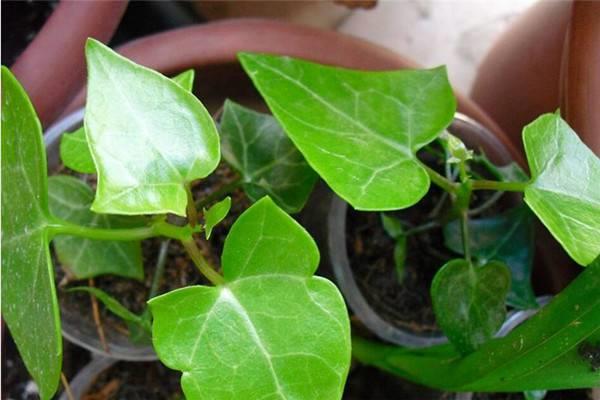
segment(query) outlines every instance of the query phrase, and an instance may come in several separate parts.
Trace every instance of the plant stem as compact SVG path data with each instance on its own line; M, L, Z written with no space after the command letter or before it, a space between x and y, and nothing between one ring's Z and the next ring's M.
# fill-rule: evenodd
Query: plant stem
M450 181L440 174L425 164L421 164L427 172L432 182L447 192L453 194L456 192L457 188L456 184Z
M186 184L187 201L186 214L191 227L195 227L196 223L197 223L198 217L197 209L194 202L193 195L192 193L190 184Z
M464 255L466 260L471 264L471 259L470 248L468 228L468 214L465 209L462 213L460 220L461 222L461 231L463 247Z
M201 253L196 244L193 238L181 241L188 254L196 266L199 270L212 284L216 286L224 284L224 278L218 273L215 270L206 260Z
M224 185L214 192L196 202L196 209L201 209L214 202L223 198L224 196L229 194L239 187L242 183L241 177L237 177L237 178L228 183Z
M525 182L506 182L487 180L472 180L472 190L491 190L504 191L523 192L529 183Z
M407 230L404 234L406 236L426 231L440 227L440 223L437 221L430 221L428 222L423 224Z
M150 299L156 296L158 292L160 281L164 273L169 244L170 244L170 240L163 240L160 246L158 258L155 269L148 298Z
M505 192L500 191L495 193L482 204L479 207L472 209L468 211L468 215L471 217L479 214L483 212L492 206L503 196Z

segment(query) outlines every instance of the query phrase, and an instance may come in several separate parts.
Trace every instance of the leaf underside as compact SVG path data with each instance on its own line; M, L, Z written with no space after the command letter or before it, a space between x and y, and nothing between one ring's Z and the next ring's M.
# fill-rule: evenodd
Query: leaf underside
M35 381L44 400L50 398L57 390L62 360L62 343L58 305L55 290L53 272L48 245L48 221L46 156L42 141L41 125L24 90L7 68L2 67L2 170L2 267L1 271L2 291L2 317L6 322L27 369Z
M161 360L169 367L183 371L182 384L186 397L197 399L340 399L350 362L350 338L349 323L343 299L333 284L325 279L312 276L318 264L318 249L308 234L268 198L264 198L247 210L236 222L226 240L222 262L226 284L216 287L197 286L184 288L153 299L149 302L154 318L153 333L154 346Z
M430 185L429 176L415 155L418 150L435 139L452 120L456 107L456 102L444 68L379 72L368 72L329 67L287 57L273 56L247 53L238 55L243 66L290 138L295 144L308 162L336 193L349 202L354 208L362 210L388 210L405 208L414 204L424 196Z

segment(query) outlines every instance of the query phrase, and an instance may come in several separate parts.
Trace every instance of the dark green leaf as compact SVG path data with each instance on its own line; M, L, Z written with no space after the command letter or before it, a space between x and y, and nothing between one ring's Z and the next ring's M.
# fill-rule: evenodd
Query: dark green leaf
M357 209L366 210L388 210L404 208L413 205L427 193L430 182L428 175L416 156L417 151L435 139L452 120L456 107L456 102L444 68L382 72L368 72L329 67L291 58L254 54L240 54L240 61L288 135L309 163L334 191Z
M487 218L469 220L468 230L469 234L469 243L471 251L481 265L491 260L497 260L507 264L511 271L511 288L507 298L507 303L513 307L522 308L536 308L537 304L531 284L531 273L534 249L532 216L528 209L523 206L511 210L506 213ZM460 226L456 220L444 226L444 237L445 245L450 249L459 254L463 254L463 246Z
M318 264L318 251L314 242L303 228L281 210L267 197L256 203L238 218L226 239L222 261L226 284L215 287L195 286L177 290L150 300L149 304L154 317L153 338L155 348L161 360L171 368L183 371L182 385L186 398L231 399L337 399L341 397L350 361L350 341L349 322L343 299L333 284L325 279L313 276Z
M93 277L105 274L111 274L143 280L143 268L141 246L141 242L103 241L71 236L58 236L53 241L58 260L78 279ZM124 228L142 225L144 221L139 218L123 216L112 216L105 214L96 214L89 210L94 197L92 189L85 183L72 176L50 176L48 183L49 204L52 214L66 221L79 225L101 228Z
M185 186L194 180L205 177L215 169L220 159L218 134L210 115L196 98L171 80L156 72L129 61L93 39L88 39L86 46L86 55L88 63L88 95L85 119L85 126L88 142L98 170L98 187L92 210L99 213L126 214L153 214L170 212L182 216L186 216L187 194Z
M431 296L437 323L449 339L461 353L466 354L474 351L491 338L500 328L506 317L505 299L510 286L510 272L506 265L497 261L491 261L480 267L474 267L465 259L456 259L448 262L436 273L431 286Z
M8 327L26 366L39 388L41 399L49 399L57 390L62 362L62 343L59 312L55 290L53 271L49 250L47 183L46 159L42 136L41 126L32 105L20 84L6 67L2 67L1 175L2 179L2 245L1 292L2 316Z
M404 229L401 220L397 218L381 213L380 215L382 224L385 231L392 238L396 239L401 236L404 236Z
M225 199L215 204L207 210L208 209L204 209L204 217L205 221L204 228L207 240L209 239L213 228L224 219L227 215L230 209L231 205L231 197L226 197Z
M574 260L584 266L592 262L600 253L600 160L578 137L565 121L556 114L545 114L526 127L523 132L523 140L530 169L533 180L525 190L525 201Z
M223 156L227 162L241 174L244 189L251 201L256 201L266 195L271 197L286 211L292 213L300 211L304 205L310 194L317 178L316 174L306 162L301 154L285 134L277 121L270 115L255 112L228 100L225 104L220 126Z

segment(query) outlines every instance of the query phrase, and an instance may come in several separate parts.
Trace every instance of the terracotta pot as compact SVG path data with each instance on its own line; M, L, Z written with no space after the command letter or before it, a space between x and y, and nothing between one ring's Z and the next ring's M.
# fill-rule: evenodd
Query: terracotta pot
M11 68L13 72L27 91L43 125L48 126L62 111L81 87L85 80L84 43L89 36L105 42L111 38L118 25L128 2L123 0L105 1L88 1L62 0L36 37Z

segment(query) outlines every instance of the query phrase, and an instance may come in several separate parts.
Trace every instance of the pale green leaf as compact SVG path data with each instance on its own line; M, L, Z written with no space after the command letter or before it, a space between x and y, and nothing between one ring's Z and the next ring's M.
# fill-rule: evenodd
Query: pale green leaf
M473 151L468 149L462 140L457 137L446 131L440 136L448 153L449 156L447 160L448 163L462 163L473 158Z
M88 145L84 127L83 126L72 133L66 133L62 135L60 143L60 156L65 166L75 171L82 173L91 174L96 173L95 165ZM187 91L191 91L193 86L194 70L188 70L172 78L175 82Z
M139 241L130 242L95 240L72 236L58 236L53 241L55 251L60 263L78 279L88 278L106 274L111 274L143 280L143 268L141 246ZM92 189L85 183L73 177L61 175L50 177L48 181L49 204L52 214L66 221L79 225L100 228L124 228L143 225L144 221L137 217L117 216L93 213L90 209L94 196Z
M2 236L1 301L2 316L9 329L27 369L37 384L42 399L49 399L57 390L62 363L62 343L59 313L55 289L53 271L48 244L48 234L47 169L40 122L24 90L16 79L6 67L2 67L2 107L1 140L2 216L1 220Z
M153 332L154 346L161 360L171 368L183 371L182 386L187 399L273 399L288 400L340 399L350 363L350 326L343 299L333 284L325 279L312 276L318 265L318 249L308 234L268 198L264 198L247 210L236 222L226 240L222 261L226 284L215 287L195 286L177 290L155 298L149 302L154 317Z
M542 400L546 397L547 391L545 390L529 390L531 391L526 391L523 393L525 400Z
M437 323L451 342L461 353L466 354L474 351L491 338L501 326L505 319L506 315L505 299L510 287L510 272L506 265L497 261L492 261L480 267L474 267L465 259L454 259L445 264L436 274L433 280L431 288L431 296Z
M204 209L204 217L205 221L204 228L207 240L209 239L213 228L224 219L227 215L231 207L231 197L226 197L225 199L215 204L208 209Z
M471 253L477 258L479 263L484 264L494 259L505 263L511 269L511 288L507 298L507 304L519 308L536 308L537 304L531 283L531 274L534 251L533 220L531 212L524 206L512 209L505 213L486 218L469 220L468 228ZM463 247L462 238L458 221L454 221L444 227L444 241L446 246L457 253L463 254Z
M88 65L88 94L85 118L85 128L89 145L98 171L98 187L92 210L99 213L126 214L153 214L170 212L182 216L186 216L187 193L185 188L190 182L208 175L217 167L220 158L218 134L210 115L196 98L171 80L156 72L127 60L99 42L89 38L85 48Z
M600 160L578 137L565 121L556 114L545 114L527 126L523 132L523 140L531 174L533 179L525 190L525 201L575 261L584 266L590 264L600 253Z
M269 115L256 112L228 100L225 104L220 126L223 157L229 164L239 172L242 178L244 190L252 201L256 201L266 195L271 197L286 211L292 213L300 211L306 202L317 178L316 174L305 161L302 155L286 135L276 119Z
M415 155L418 150L434 140L452 120L456 107L456 101L444 67L428 70L410 70L379 72L368 72L329 67L286 57L242 53L239 57L245 69L288 135L314 169L338 195L348 201L354 208L362 210L388 210L405 208L416 203L427 193L430 183L428 174Z

